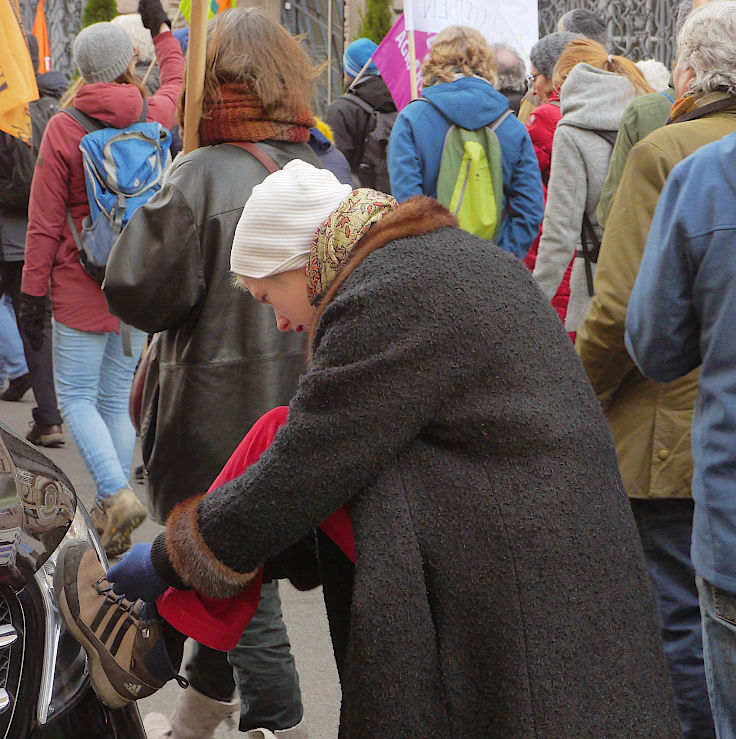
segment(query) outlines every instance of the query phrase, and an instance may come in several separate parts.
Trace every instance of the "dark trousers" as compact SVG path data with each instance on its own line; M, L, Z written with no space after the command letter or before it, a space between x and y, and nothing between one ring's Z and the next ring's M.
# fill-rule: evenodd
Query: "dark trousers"
M37 405L32 412L34 421L43 426L62 424L62 419L58 409L53 377L51 318L51 304L48 300L44 331L44 341L40 350L35 351L31 349L21 331L25 355L33 390ZM12 303L17 317L19 310L23 261L0 261L0 276Z
M716 737L707 689L703 656L701 616L694 569L690 557L693 509L692 499L672 499L654 500L630 499L631 505L644 550L645 560L660 625L664 648L673 685L680 723L686 739L708 739Z
M263 584L259 607L235 648L228 653L217 651L195 642L192 656L185 669L192 687L211 698L221 701L230 701L237 685L241 700L240 732L258 728L266 728L272 731L290 728L300 723L303 713L299 680L282 616L277 583Z

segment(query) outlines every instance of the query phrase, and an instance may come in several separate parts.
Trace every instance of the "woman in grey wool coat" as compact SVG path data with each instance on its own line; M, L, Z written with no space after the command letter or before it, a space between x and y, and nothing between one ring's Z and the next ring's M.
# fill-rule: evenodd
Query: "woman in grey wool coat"
M270 447L238 477L175 508L158 540L128 565L124 558L107 577L126 598L158 597L152 579L219 598L237 595L257 582L258 567L319 527L336 543L341 539L324 527L337 511L348 511L355 565L348 564L348 547L324 547L318 535L319 562L343 694L339 735L345 739L385 737L552 738L587 737L679 737L679 729L637 536L602 413L559 320L519 260L457 227L456 219L433 199L418 196L401 205L383 193L341 185L332 174L296 159L252 189L235 233L230 268L255 299L272 307L280 330L312 330L312 362ZM65 561L61 566L69 603L90 584Z
M555 131L544 221L533 276L550 301L555 295L571 261L575 257L570 279L570 296L565 324L568 332L575 332L582 323L592 298L592 277L596 268L593 262L587 277L581 242L584 215L588 218L598 240L603 236L597 220L596 212L618 128L627 105L635 96L652 91L640 71L633 62L623 57L610 55L602 45L584 37L570 42L560 56L553 72L553 83L559 88L562 117ZM588 240L588 249L594 248L592 235Z

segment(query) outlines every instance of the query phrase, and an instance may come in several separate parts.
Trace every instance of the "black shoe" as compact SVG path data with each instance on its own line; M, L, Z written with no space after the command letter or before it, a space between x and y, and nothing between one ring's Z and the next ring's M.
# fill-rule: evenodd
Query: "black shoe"
M24 395L31 387L30 373L26 373L20 377L10 380L6 389L0 396L1 400L12 402L21 400Z

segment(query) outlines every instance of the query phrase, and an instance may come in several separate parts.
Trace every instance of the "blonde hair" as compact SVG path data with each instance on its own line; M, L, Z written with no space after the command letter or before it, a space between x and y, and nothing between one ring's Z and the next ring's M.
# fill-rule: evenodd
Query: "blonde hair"
M424 88L439 83L453 81L457 75L482 77L495 86L497 82L497 64L492 48L480 32L472 28L464 26L451 26L444 29L434 37L428 58L423 65L422 72Z
M552 82L555 87L561 87L574 67L581 63L585 63L598 69L618 74L627 78L633 86L637 96L653 92L642 72L633 61L625 57L610 54L600 43L587 38L577 38L568 43L558 60L553 72Z
M259 99L267 114L284 114L288 117L310 110L314 83L319 71L311 62L299 40L257 8L232 8L214 16L208 24L207 29L202 117L206 118L213 107L222 100L221 89L222 84L237 83L248 86ZM186 88L186 76L179 103L178 118L182 123Z
M73 106L75 96L86 83L80 75L63 94L59 103L59 108L64 108ZM144 98L149 96L149 92L144 86L136 74L128 69L112 82L115 84L132 84L136 86Z

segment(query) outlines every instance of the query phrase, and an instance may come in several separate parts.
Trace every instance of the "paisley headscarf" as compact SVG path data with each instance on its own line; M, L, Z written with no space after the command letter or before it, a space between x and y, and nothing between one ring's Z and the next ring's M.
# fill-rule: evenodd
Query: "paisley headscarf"
M307 264L307 291L311 300L325 291L335 278L345 260L355 245L374 223L379 221L398 205L397 201L391 196L372 189L363 188L352 191L337 207L317 229Z

